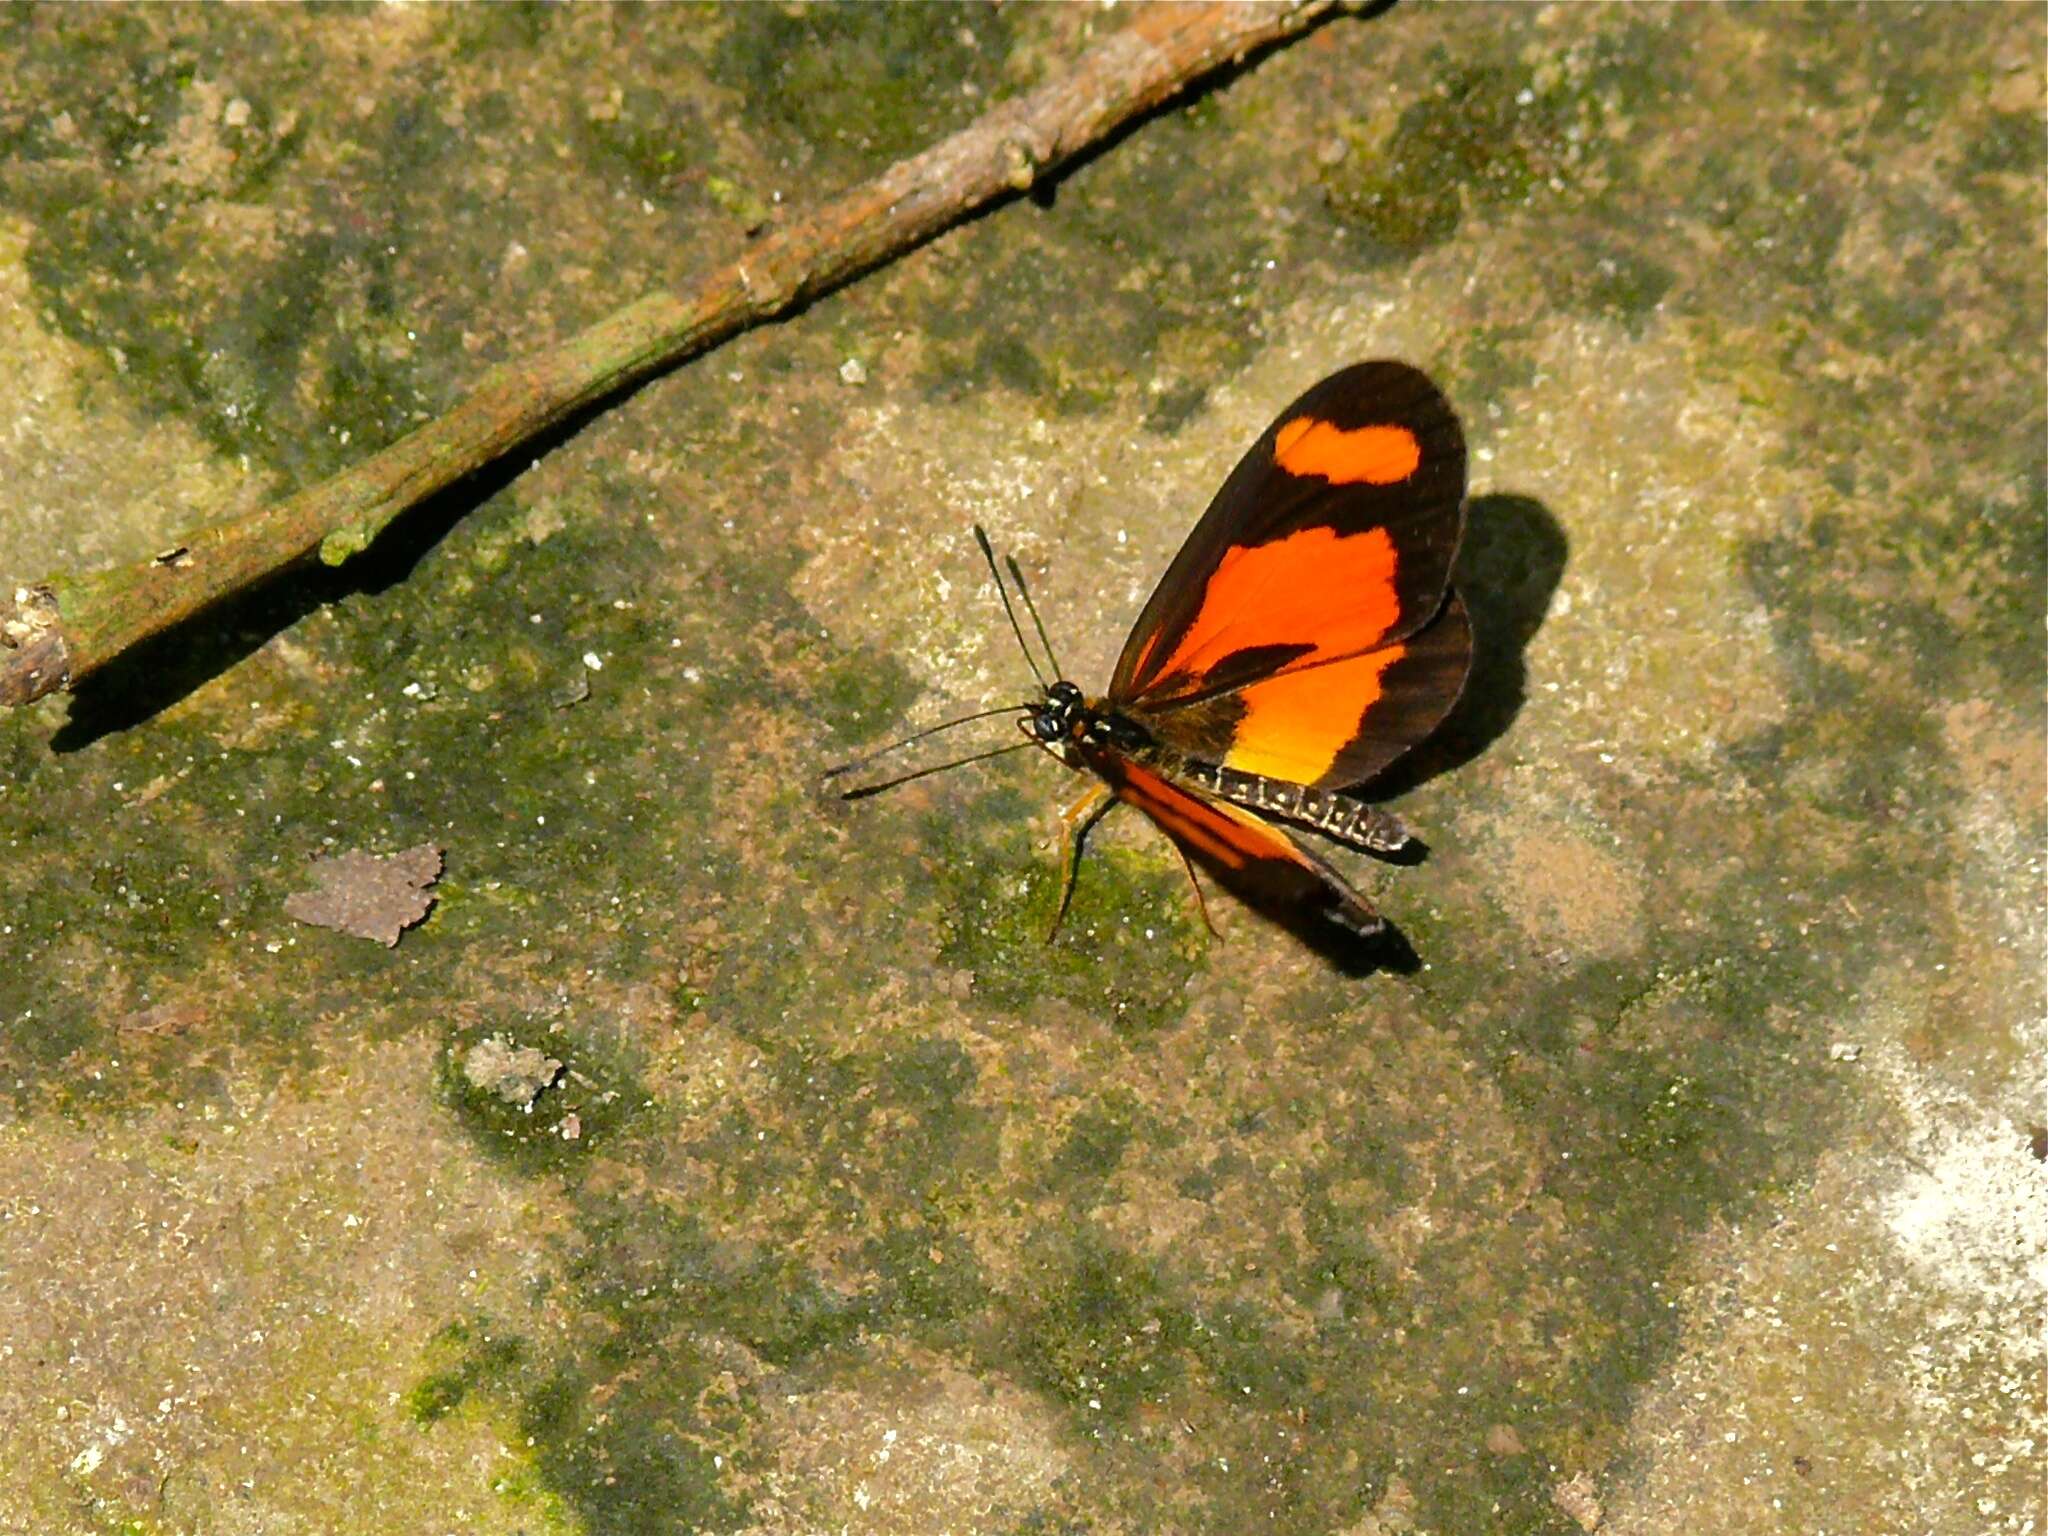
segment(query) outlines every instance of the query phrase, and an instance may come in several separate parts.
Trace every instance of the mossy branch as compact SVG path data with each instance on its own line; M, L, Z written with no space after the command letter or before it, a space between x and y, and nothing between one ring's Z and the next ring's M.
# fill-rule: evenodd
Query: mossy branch
M895 258L994 201L1018 194L1209 72L1303 33L1341 5L1338 0L1151 6L1085 54L1062 77L988 111L969 127L748 247L744 255L683 288L650 294L545 352L492 369L465 400L363 462L287 499L180 536L170 552L145 563L84 575L59 574L0 599L0 705L18 705L77 684L129 648L314 554L336 565L366 546L401 513L514 450L586 407Z

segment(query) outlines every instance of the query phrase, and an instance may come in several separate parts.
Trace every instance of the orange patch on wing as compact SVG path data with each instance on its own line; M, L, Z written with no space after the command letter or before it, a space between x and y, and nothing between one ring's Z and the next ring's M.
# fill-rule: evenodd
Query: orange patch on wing
M1421 464L1421 445L1413 433L1403 426L1372 425L1346 430L1312 417L1299 417L1282 425L1273 444L1277 464L1296 476L1318 475L1335 484L1393 485L1408 478Z
M1397 557L1390 533L1378 527L1344 537L1324 526L1304 528L1270 544L1229 548L1208 579L1199 610L1171 653L1153 672L1161 678L1186 674L1197 688L1202 675L1233 652L1270 645L1304 645L1312 648L1287 665L1293 670L1321 658L1353 655L1368 650L1399 621L1400 607L1395 585ZM1138 676L1145 678L1142 655Z
M1243 822L1130 761L1121 764L1118 796L1137 806L1188 849L1232 869L1241 868L1253 859L1272 854L1254 834L1265 829Z
M1396 645L1305 671L1282 674L1244 689L1237 696L1244 708L1223 766L1231 769L1302 784L1314 783L1331 770L1341 750L1357 736L1367 714L1381 696L1383 672L1407 652L1404 645Z

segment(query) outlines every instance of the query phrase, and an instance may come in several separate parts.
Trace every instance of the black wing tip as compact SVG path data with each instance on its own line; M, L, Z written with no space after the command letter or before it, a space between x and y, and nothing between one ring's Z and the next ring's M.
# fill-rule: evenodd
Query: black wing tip
M1388 926L1386 919L1376 913L1346 911L1339 909L1326 914L1332 922L1354 936L1363 939L1378 939L1386 933Z

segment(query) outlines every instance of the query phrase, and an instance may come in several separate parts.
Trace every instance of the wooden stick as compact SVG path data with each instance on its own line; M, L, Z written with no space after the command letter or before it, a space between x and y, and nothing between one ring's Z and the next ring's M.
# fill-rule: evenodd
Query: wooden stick
M0 705L18 705L76 685L122 652L313 554L334 565L363 549L400 514L587 407L911 250L985 205L1015 195L1201 77L1252 52L1299 36L1340 7L1340 0L1283 0L1279 2L1151 5L1080 58L1066 75L984 114L973 125L749 247L746 254L685 289L652 293L545 352L490 370L467 399L356 466L274 505L185 534L152 562L80 576L59 574L0 598Z

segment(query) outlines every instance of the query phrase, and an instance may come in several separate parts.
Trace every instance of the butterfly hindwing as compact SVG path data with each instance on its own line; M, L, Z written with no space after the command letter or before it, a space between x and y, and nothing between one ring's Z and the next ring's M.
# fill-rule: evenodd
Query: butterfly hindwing
M1461 527L1466 452L1456 415L1428 377L1406 364L1379 360L1348 367L1316 384L1269 425L1223 485L1149 600L1121 654L1107 696L1112 707L1168 708L1386 647L1423 627L1442 610Z
M1299 846L1279 828L1240 807L1199 794L1115 752L1088 751L1086 761L1118 798L1139 808L1195 862L1247 903L1282 919L1326 921L1367 937L1380 933L1385 921L1337 872Z

